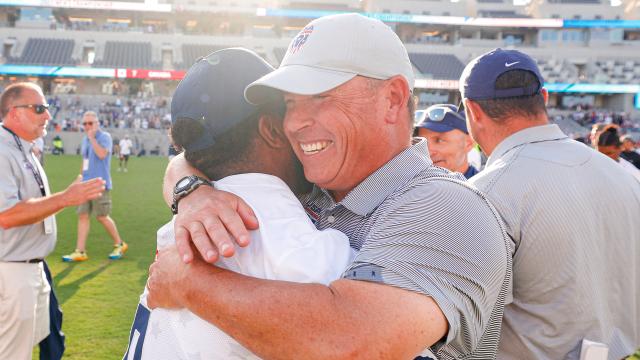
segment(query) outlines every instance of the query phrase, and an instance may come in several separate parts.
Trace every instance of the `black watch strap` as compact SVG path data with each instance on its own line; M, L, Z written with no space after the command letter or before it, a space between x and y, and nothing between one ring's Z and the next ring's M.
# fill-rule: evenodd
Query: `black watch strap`
M171 210L174 215L178 213L178 207L179 201L194 191L199 187L203 185L209 186L213 186L212 182L204 178L194 175L190 175L179 180L176 184L174 188L173 197L173 202L171 206Z

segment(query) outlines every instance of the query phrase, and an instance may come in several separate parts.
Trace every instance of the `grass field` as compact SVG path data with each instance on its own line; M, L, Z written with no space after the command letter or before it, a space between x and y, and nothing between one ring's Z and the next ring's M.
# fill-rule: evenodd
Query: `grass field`
M56 249L47 259L54 278L55 289L64 313L63 331L66 335L66 346L65 359L75 360L84 359L121 359L127 345L129 331L140 294L146 281L149 266L155 254L156 230L172 216L168 208L163 202L161 195L161 181L168 160L164 157L130 158L128 173L117 172L117 159L112 164L113 189L112 193L113 209L111 216L115 221L122 237L129 245L129 250L122 260L110 261L107 256L112 249L112 242L103 227L93 219L87 245L89 261L76 264L62 262L61 256L75 250L77 217L74 208L68 208L57 215L58 239ZM53 192L63 190L77 175L81 165L80 156L56 156L48 155L45 160L45 168Z

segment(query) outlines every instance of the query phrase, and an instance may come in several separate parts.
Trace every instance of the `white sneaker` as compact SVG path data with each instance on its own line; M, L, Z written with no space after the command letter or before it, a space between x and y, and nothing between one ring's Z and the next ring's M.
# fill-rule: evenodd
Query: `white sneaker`
M121 172L122 170L123 169L119 168L118 167L117 172Z
M128 172L128 169L126 168L124 168L124 172Z

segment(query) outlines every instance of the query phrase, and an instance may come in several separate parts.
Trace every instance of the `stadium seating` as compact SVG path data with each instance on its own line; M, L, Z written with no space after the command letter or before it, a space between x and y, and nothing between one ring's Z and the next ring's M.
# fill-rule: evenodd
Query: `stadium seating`
M103 67L118 67L141 68L157 68L158 64L151 63L151 44L147 42L127 42L107 41L105 46L103 59L99 61L94 62L94 66Z
M183 44L181 48L182 48L182 56L183 62L176 68L184 69L188 69L195 63L198 58L203 57L217 50L224 48L224 46L207 45L195 44Z
M458 79L464 69L464 65L455 55L445 54L409 53L410 60L413 64L420 72L424 77L434 79Z
M75 61L71 58L75 42L71 39L55 39L33 38L29 38L24 48L20 57L8 59L14 64L35 65L75 65Z
M273 49L273 52L278 62L278 64L281 63L281 62L285 55L286 54L287 48L282 48L278 47Z

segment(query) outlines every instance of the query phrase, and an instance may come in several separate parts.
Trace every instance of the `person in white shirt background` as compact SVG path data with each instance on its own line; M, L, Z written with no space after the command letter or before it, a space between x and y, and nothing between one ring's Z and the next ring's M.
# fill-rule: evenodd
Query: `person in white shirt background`
M311 190L282 128L284 109L281 103L258 107L250 104L244 98L244 87L274 69L254 52L239 48L232 48L214 52L193 65L174 93L172 104L172 135L174 144L183 149L185 159L201 173L179 180L175 190L172 210L177 213L180 199L200 186L211 186L210 182L199 175L215 181L214 187L238 195L251 206L261 225L259 229L252 232L250 245L240 249L233 257L220 259L215 265L240 273L266 279L328 284L339 277L352 259L353 255L347 236L334 229L317 230L294 193L303 193ZM131 331L129 347L123 359L188 359L192 358L221 359L239 358L246 359L258 359L252 353L216 327L186 309L174 310L158 308L150 312L146 305L146 288L140 301ZM174 224L171 220L158 231L157 244L159 249L175 244Z
M133 144L128 135L125 135L124 138L119 141L119 164L118 171L122 171L127 172L128 170L127 165L128 167L128 160L131 154L131 150L133 146Z

